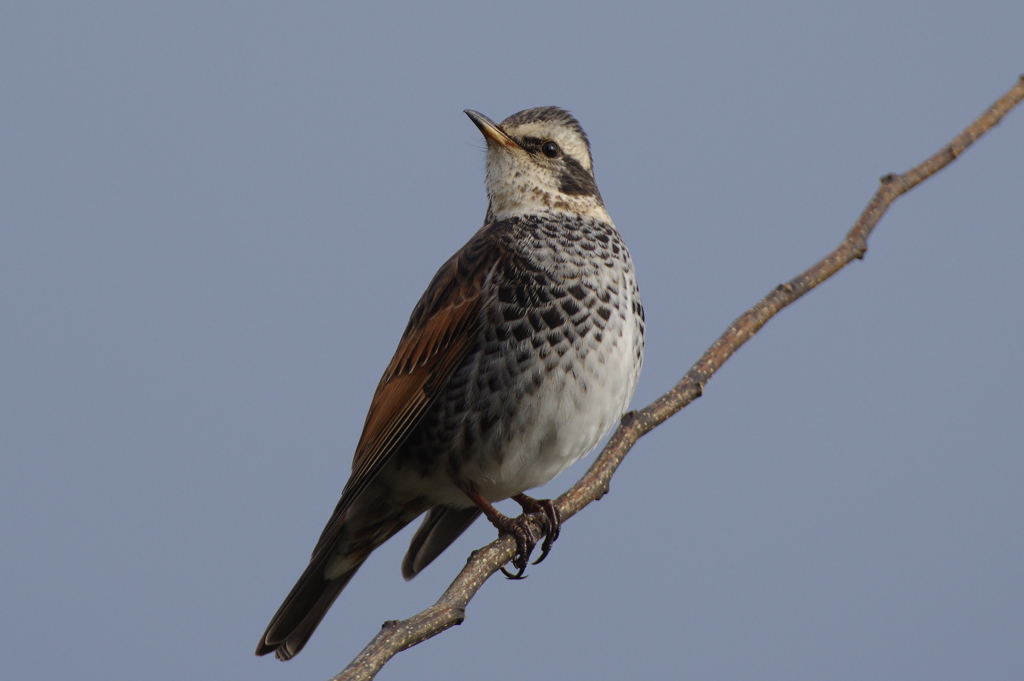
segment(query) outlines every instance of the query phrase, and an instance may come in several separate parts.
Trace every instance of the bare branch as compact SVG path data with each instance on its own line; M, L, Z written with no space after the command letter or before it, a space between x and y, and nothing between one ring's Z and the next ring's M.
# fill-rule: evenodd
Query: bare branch
M868 237L893 201L952 162L975 141L993 127L1024 98L1024 79L1023 75L1016 85L940 151L902 175L892 174L882 177L880 186L842 243L818 263L785 284L780 285L734 321L673 388L644 409L626 414L619 427L584 476L555 502L564 521L606 493L612 475L636 441L700 396L704 385L722 364L782 309L798 299L866 252ZM464 621L466 606L487 579L514 557L515 543L511 537L505 536L472 553L465 567L433 606L406 620L386 622L378 634L349 665L330 681L370 680L396 654Z

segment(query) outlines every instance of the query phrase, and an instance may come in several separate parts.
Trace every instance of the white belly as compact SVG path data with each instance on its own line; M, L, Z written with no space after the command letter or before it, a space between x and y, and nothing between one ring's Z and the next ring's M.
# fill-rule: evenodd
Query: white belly
M586 355L585 359L566 357L572 364L571 370L554 369L540 389L522 402L516 416L503 426L510 430L490 444L501 450L480 458L475 470L466 470L467 476L483 496L492 501L503 499L546 483L586 454L615 426L626 409L635 389L640 367L637 349L642 341L634 324L627 322L620 327L623 332Z

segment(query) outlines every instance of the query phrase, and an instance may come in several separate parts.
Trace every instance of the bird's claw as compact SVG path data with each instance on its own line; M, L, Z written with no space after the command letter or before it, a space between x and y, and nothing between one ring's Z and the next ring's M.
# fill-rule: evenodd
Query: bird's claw
M544 540L541 550L541 554L534 564L542 562L547 556L554 542L560 533L561 521L560 512L550 499L538 500L521 493L510 497L522 507L523 513L515 518L510 518L497 511L489 501L470 486L463 491L481 510L492 524L503 534L512 535L516 543L516 552L511 562L516 572L509 571L504 565L500 569L508 579L522 579L532 553L538 541L534 536L533 521L540 526Z
M549 499L535 499L519 493L511 499L522 507L522 514L514 521L523 531L522 542L519 535L515 533L516 541L516 554L511 563L519 570L513 575L503 568L502 570L509 579L521 580L530 555L537 544L530 521L535 520L540 524L544 542L541 546L541 556L534 561L535 565L546 559L562 528L562 520L554 503Z
M505 566L500 567L502 572L508 579L518 580L527 577L524 573L532 553L537 543L533 535L533 529L530 523L530 516L523 514L513 519L509 518L506 526L502 528L505 533L512 535L516 542L516 553L511 562L516 572L509 571Z
M541 506L541 510L531 513L529 517L538 519L543 528L544 540L541 547L541 555L532 563L535 565L540 563L547 557L554 542L559 537L561 526L561 520L557 509L551 500L538 500L537 504Z

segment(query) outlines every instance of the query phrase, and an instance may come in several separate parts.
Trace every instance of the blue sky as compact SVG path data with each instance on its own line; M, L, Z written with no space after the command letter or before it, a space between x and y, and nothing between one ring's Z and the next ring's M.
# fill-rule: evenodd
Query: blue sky
M327 3L30 3L5 8L0 38L0 437L4 474L0 479L0 676L6 679L215 678L324 679L342 669L387 619L407 617L435 600L471 551L496 535L480 522L413 582L403 583L398 568L412 529L380 548L353 581L301 655L286 664L253 656L258 636L300 572L341 491L370 397L417 299L437 267L480 226L485 208L482 139L461 111L471 107L497 120L526 107L553 104L571 109L591 138L598 185L636 263L648 319L645 367L633 406L643 406L671 386L735 316L836 246L885 173L906 170L945 144L1024 73L1024 6L1018 1L967 3L894 1L856 3L475 3L346 5ZM378 678L520 678L909 679L1009 678L1024 668L1024 456L1024 316L1024 112L1017 111L946 170L897 202L874 234L866 257L770 322L707 386L704 397L637 444L602 500L568 523L550 557L521 583L492 579L470 605L466 623L394 659ZM540 492L556 496L585 470L579 463Z

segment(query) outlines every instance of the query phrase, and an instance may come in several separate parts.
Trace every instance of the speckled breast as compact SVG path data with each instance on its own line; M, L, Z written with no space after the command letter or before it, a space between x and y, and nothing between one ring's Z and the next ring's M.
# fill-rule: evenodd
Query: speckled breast
M544 483L589 451L618 420L632 396L642 364L644 319L632 261L616 229L610 223L579 217L536 217L504 219L491 225L491 236L504 253L486 280L480 330L472 351L451 378L403 449L402 458L430 478L433 502L465 507L469 502L457 487L468 483L488 499L499 500Z

